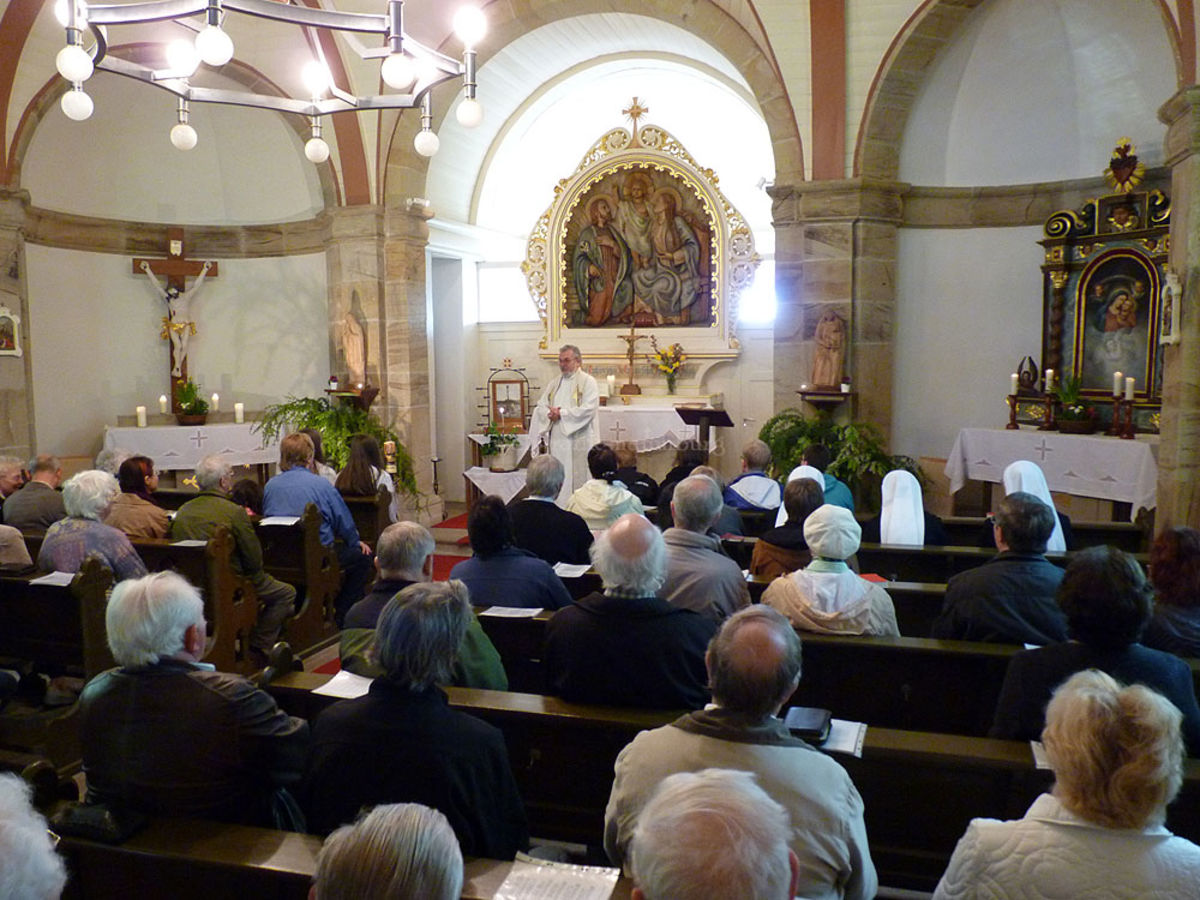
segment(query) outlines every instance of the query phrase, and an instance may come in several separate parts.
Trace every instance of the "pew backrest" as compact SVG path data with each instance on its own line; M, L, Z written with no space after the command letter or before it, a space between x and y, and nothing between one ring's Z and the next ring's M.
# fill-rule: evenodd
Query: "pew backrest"
M264 569L267 573L297 587L299 607L295 616L285 623L285 634L294 651L299 654L334 637L337 632L334 617L334 602L340 586L341 574L334 548L324 546L320 539L321 516L315 505L309 502L296 525L254 525L263 550Z

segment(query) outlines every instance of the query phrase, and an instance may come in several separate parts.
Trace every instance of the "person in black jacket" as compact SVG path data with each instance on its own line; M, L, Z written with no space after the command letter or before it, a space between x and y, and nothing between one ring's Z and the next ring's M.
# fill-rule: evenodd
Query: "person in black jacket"
M515 546L533 553L552 566L559 562L574 564L585 564L589 562L589 550L594 538L583 518L556 505L556 500L564 479L564 469L561 462L548 453L533 459L528 466L526 480L529 496L508 506Z

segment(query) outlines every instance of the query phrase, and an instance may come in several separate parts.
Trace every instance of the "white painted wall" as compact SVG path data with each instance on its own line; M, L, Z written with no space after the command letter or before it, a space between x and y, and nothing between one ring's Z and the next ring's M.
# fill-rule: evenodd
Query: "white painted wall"
M1008 377L1027 354L1040 363L1042 305L1040 227L1002 229L946 230L903 229L899 232L892 451L915 456L946 457L961 427L1002 427L1007 421Z
M156 412L158 395L169 392L168 346L159 336L165 305L142 276L131 275L131 257L81 252L26 245L30 309L29 323L37 449L62 455L93 455L100 447L104 425L116 424L117 415L132 415L137 404ZM326 263L324 253L292 257L220 261L220 277L207 281L193 304L199 332L191 341L189 370L207 395L218 391L224 411L240 400L250 413L289 394L316 395L324 388L330 371L326 301Z

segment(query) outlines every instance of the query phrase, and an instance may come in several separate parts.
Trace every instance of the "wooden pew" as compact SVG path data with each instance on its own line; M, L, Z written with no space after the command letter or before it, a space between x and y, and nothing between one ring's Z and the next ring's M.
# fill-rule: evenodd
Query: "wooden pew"
M1115 547L1129 553L1147 553L1153 535L1138 523L1122 522L1094 522L1072 521L1071 526L1075 550L1106 545ZM992 530L984 517L951 516L941 519L951 544L963 546L975 546L985 535L990 542Z
M319 837L254 827L184 819L155 818L147 827L120 847L64 836L58 848L73 875L63 895L64 900L127 900L131 897L144 898L170 897L174 900L210 900L214 898L253 898L257 900L306 900L322 841ZM463 900L492 900L512 867L511 862L467 857L464 861ZM631 883L622 877L611 896L615 900L628 900Z
M840 755L834 757L848 770L863 796L872 854L883 885L931 891L972 816L1017 818L1050 782L1050 773L1035 769L1028 743L869 727L861 759ZM569 704L555 698L512 693L449 688L450 705L498 726L505 734L512 766L526 804L533 835L597 844L602 841L603 812L609 795L616 754L638 731L670 722L676 714ZM334 700L310 693L329 676L293 672L268 688L292 714L312 716ZM1200 838L1200 760L1187 760L1183 795L1168 815L1168 828L1192 840Z
M223 671L247 674L256 669L249 655L249 638L258 616L258 597L251 581L234 571L232 561L236 548L232 535L226 527L218 527L204 546L187 546L164 539L131 538L131 543L150 572L175 571L200 590L204 599L206 620L209 627L209 645L204 659ZM34 560L41 546L43 535L24 534L25 542Z
M324 546L320 539L321 516L315 505L310 503L296 525L287 526L255 524L255 528L263 550L264 568L269 574L296 587L298 608L296 614L285 623L285 637L298 655L335 638L337 633L334 617L334 602L340 586L341 574L334 548Z
M385 488L381 488L375 496L342 496L350 511L361 540L367 543L374 551L380 534L390 523L390 511L391 495Z
M946 587L945 583L930 583L899 581L887 581L880 584L892 598L901 634L913 637L924 637L931 634L933 621L940 613L943 607ZM752 602L760 602L765 589L774 579L752 575L745 575Z
M0 655L79 669L88 678L114 665L106 640L105 613L108 592L114 582L111 571L95 558L86 561L69 586L35 585L29 582L42 573L22 576L0 576ZM58 769L65 769L81 758L76 719L76 706L29 714L0 716L0 745L44 756Z

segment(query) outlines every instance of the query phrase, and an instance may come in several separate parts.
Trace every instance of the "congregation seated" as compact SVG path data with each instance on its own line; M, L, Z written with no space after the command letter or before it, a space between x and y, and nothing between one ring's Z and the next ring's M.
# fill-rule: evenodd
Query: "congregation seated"
M256 516L261 517L263 513L263 487L255 478L243 477L234 483L229 495L231 500L243 508L249 516Z
M707 465L699 465L692 470L691 475L705 475L713 480L722 496L722 506L715 522L709 528L707 532L719 538L725 535L732 535L741 536L743 532L742 518L737 509L724 502L724 492L725 486L723 478L717 470ZM667 513L670 514L669 501ZM671 522L665 527L670 527Z
M307 435L313 443L314 453L312 464L312 471L324 478L332 484L335 484L338 474L334 468L329 465L323 451L323 440L319 432L312 428L301 428L298 433Z
M631 442L624 441L616 443L613 447L618 460L617 477L625 486L632 493L642 502L643 506L651 506L655 505L661 487L653 478L637 469L638 456L635 445Z
M172 571L120 582L113 590L106 612L107 639L118 666L95 677L84 687L80 700L80 734L88 801L155 815L183 816L246 824L272 825L272 796L299 783L310 736L307 723L282 712L272 698L239 675L217 672L199 661L205 651L206 629L202 599L194 587Z
M310 900L365 900L370 897L385 900L459 900L464 878L463 858L452 828L443 813L417 803L377 805L356 822L337 829L325 840L317 859Z
M517 547L531 552L552 566L560 562L577 565L588 563L593 536L583 518L556 505L565 475L562 463L549 453L532 458L526 471L526 485L529 491L529 497L511 503L509 507L514 543Z
M126 458L121 464L118 471L118 481L121 492L114 501L104 519L105 523L120 530L132 538L162 539L167 536L169 524L167 513L152 500L151 493L158 488L159 478L152 460L145 456L136 455Z
M756 784L753 776L745 772L710 768L697 773L679 773L665 778L641 814L631 847L630 867L634 885L631 900L672 900L684 897L736 897L763 900L790 900L796 895L799 872L796 856L788 847L788 813Z
M41 454L30 461L30 476L28 481L6 499L2 511L4 523L23 531L41 532L66 516L63 497L58 489L62 482L61 462L54 455Z
M1098 669L1125 683L1146 685L1161 694L1182 712L1184 741L1192 754L1200 754L1200 715L1191 668L1176 656L1147 648L1138 642L1151 615L1153 590L1138 563L1126 553L1109 547L1094 547L1080 552L1069 564L1056 598L1066 617L1069 642L1024 651L1011 658L998 700L991 732L992 737L1035 740L1043 729L1045 708L1054 690L1073 673L1088 669Z
M334 483L339 492L345 496L376 496L381 489L386 490L390 496L389 520L392 524L399 520L399 501L392 478L384 469L384 462L378 442L374 436L366 434L355 434L350 438L347 464L338 475Z
M17 491L25 482L23 463L19 458L10 456L0 456L0 519L3 515L3 505L7 498Z
M418 523L400 522L387 527L378 539L375 563L378 575L368 595L348 610L340 637L339 649L342 668L366 677L378 677L383 671L373 658L372 647L379 616L393 597L409 597L411 586L431 582L435 541L428 529ZM508 680L499 654L473 614L452 666L450 683L457 686L502 690L508 690ZM459 580L449 584L469 600L468 588Z
M1170 702L1141 684L1123 687L1103 672L1089 670L1075 674L1056 690L1046 712L1046 726L1041 736L1055 780L1052 792L1039 796L1021 820L972 819L933 895L936 900L982 897L1195 897L1200 883L1200 847L1169 832L1164 826L1167 806L1179 792L1182 780L1183 743L1180 734L1180 713Z
M1017 460L1006 467L1002 475L1002 481L1006 495L1016 492L1027 493L1037 497L1054 511L1056 521L1055 528L1047 539L1047 550L1051 552L1062 552L1075 549L1070 518L1056 509L1043 472L1037 464L1028 460ZM988 548L992 546L991 534L986 531L980 535L979 546Z
M783 492L783 512L787 513L784 523L764 532L755 543L749 567L751 574L768 578L776 578L803 568L812 560L812 554L804 538L803 527L809 515L824 504L822 485L815 478L801 477L788 480Z
M234 540L234 551L231 561L234 571L250 580L261 605L256 624L250 637L250 648L257 666L266 665L266 655L279 638L282 627L295 610L296 589L291 585L276 579L265 571L261 543L243 507L229 497L232 487L232 467L224 456L212 454L202 458L195 468L195 476L200 493L180 507L170 525L171 540L209 540L218 527L225 526Z
M6 525L0 525L0 572L21 572L32 567L33 563L21 532L17 529Z
M643 503L617 479L617 456L611 446L605 443L598 443L588 451L587 461L591 478L573 493L567 503L567 510L582 517L590 529L597 531L607 528L623 515L633 513L640 515L644 513Z
M269 480L264 488L263 511L265 516L302 516L308 503L313 503L321 515L320 538L322 544L335 547L343 581L335 601L335 617L339 627L347 610L363 596L372 568L370 547L361 540L352 516L341 494L325 479L311 471L314 451L312 440L304 433L294 433L284 437L280 444L280 472Z
M71 477L63 486L62 496L67 516L53 523L47 531L39 552L37 564L42 571L77 572L87 556L95 554L111 569L117 581L147 575L147 569L125 534L117 529L102 523L103 516L119 492L117 481L112 475L96 470L86 470Z
M1057 525L1053 509L1032 494L1013 491L997 504L992 527L995 545L1000 553L987 563L951 577L947 585L943 609L933 625L932 636L943 639L1043 645L1061 642L1067 639L1065 618L1054 598L1063 577L1063 570L1045 559L1046 544Z
M820 506L824 504L824 492L825 476L821 471L812 466L803 464L794 467L789 474L784 484L785 492L787 485L798 480L809 479L815 481L821 488L821 501ZM788 516L786 504L781 504L775 519L775 526L780 527L786 524Z
M715 621L691 610L673 607L656 595L666 575L666 553L662 533L642 515L630 514L622 517L592 544L592 562L602 581L604 590L592 593L552 616L546 626L543 662L548 682L556 695L573 702L669 709L698 709L708 701L704 660L705 647L716 630Z
M1154 611L1142 640L1146 646L1183 656L1200 657L1200 530L1184 527L1165 529L1155 540L1150 550L1149 573L1155 592Z
M659 596L675 607L694 610L718 622L750 603L749 591L740 567L722 551L719 537L708 533L723 508L721 492L714 480L703 475L692 475L678 483L673 493L672 514L676 524L663 533L667 556L667 572Z
M724 488L724 502L740 510L763 511L773 511L780 507L782 502L782 493L779 483L767 475L765 470L771 461L771 451L766 443L756 439L747 444L742 450L742 473Z
M676 449L673 466L660 482L660 489L656 504L658 511L658 523L660 528L665 530L673 524L670 517L670 499L676 484L690 475L697 466L707 465L708 451L695 439L686 439L681 441Z
M374 680L365 696L332 704L317 717L313 726L313 745L306 774L305 804L310 832L324 834L355 819L361 809L383 803L416 802L441 811L450 822L464 854L510 860L528 841L525 813L510 765L503 734L495 727L451 708L441 685L448 684L453 663L473 613L463 593L445 582L411 586L412 595L392 598L381 613L376 628L376 658L386 675Z
M450 577L464 582L469 589L472 602L476 605L555 609L571 605L571 594L550 565L530 552L514 545L510 517L503 500L496 495L487 495L478 501L469 513L467 529L473 556L456 564L451 570Z
M846 484L827 471L834 457L826 445L814 442L809 444L803 451L801 461L802 465L817 469L823 479L825 503L842 507L853 513L855 508L852 492Z
M30 786L15 773L0 774L0 896L12 900L54 900L60 896L68 880L67 866L55 850L56 839L49 830L46 820L33 806Z
M941 519L924 509L920 481L910 472L898 469L887 473L884 477L881 485L882 503L880 515L862 522L862 541L869 543L935 546L944 546L950 543Z
M777 714L799 684L801 673L801 644L795 631L782 616L765 606L753 606L728 618L708 648L706 659L714 706L685 715L671 724L639 733L619 754L605 817L605 849L614 864L630 867L630 845L641 830L641 818L661 782L677 772L698 772L713 767L748 771L767 795L786 809L791 824L785 841L797 858L797 895L815 900L865 900L875 896L878 882L867 839L863 802L848 774L838 762L791 734ZM633 865L634 881L639 877L635 846ZM760 896L736 893L728 896Z
M783 613L798 629L828 634L899 636L894 604L885 589L854 572L845 562L859 550L861 530L852 513L843 507L824 504L807 516L803 527L804 539L813 557L805 568L776 579L764 591L762 602Z

